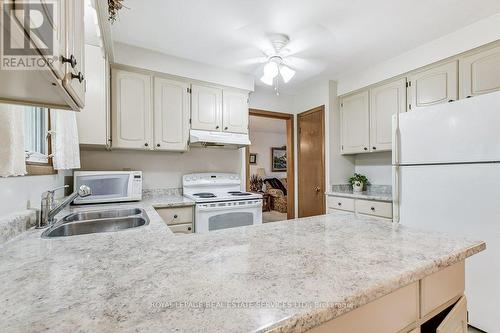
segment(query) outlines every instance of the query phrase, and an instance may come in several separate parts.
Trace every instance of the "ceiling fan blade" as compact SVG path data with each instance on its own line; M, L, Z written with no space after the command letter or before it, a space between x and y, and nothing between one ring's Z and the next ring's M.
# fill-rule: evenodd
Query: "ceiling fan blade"
M329 29L322 25L317 24L302 30L296 31L298 32L290 34L290 41L282 50L281 54L286 57L297 55L322 42L331 39L333 34Z
M306 72L312 74L317 74L321 72L326 69L326 63L322 61L306 59L304 58L294 56L292 57L288 57L284 59L284 64L297 71L302 72Z
M258 57L250 58L242 60L237 63L238 66L250 66L255 65L262 64L266 62L268 58L264 56L262 57Z

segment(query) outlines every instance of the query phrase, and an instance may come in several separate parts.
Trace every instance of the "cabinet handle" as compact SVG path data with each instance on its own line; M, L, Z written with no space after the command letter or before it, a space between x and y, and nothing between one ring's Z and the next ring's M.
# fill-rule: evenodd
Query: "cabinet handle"
M225 127L224 130L228 130L228 127Z
M449 103L454 102L454 101L455 100L451 99L448 101Z
M81 83L84 81L84 77L82 73L80 72L76 75L72 73L71 74L71 78L74 79L79 79L77 80Z
M158 143L157 146L158 147L162 146Z
M364 147L364 150L367 151L369 149L366 147Z
M470 95L465 98L472 98L472 96Z
M71 58L67 58L63 56L61 58L63 63L69 63L73 69L76 67L77 63L77 61L73 54L69 57Z
M188 231L191 231L192 229L192 227L188 227Z
M338 206L342 206L342 203L340 202L339 201Z
M374 150L378 149L376 147L372 147L373 151Z
M375 211L375 207L371 207L371 210L374 211Z
M144 146L147 147L150 145L147 143L145 143Z
M216 129L219 129L221 127L217 126L216 125Z

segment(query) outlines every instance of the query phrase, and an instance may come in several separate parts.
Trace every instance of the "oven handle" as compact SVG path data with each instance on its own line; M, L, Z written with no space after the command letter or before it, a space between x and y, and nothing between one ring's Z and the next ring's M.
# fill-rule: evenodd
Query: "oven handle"
M251 204L239 205L224 206L206 207L198 206L195 208L199 211L217 211L231 209L244 209L262 207L262 201L259 201L259 202Z

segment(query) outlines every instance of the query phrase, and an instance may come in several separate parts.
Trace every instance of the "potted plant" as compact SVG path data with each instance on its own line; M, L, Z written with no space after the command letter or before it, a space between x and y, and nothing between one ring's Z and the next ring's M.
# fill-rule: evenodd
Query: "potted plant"
M369 182L366 176L359 174L355 173L354 176L350 177L348 181L349 181L349 184L353 187L353 191L356 192L361 192L366 189L366 185L369 185Z

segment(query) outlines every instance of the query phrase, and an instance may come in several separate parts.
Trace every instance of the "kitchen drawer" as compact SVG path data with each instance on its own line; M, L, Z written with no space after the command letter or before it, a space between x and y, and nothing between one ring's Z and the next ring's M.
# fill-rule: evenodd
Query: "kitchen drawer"
M392 218L392 203L388 202L383 202L364 200L356 200L356 212L362 214L377 216L387 218Z
M180 224L193 223L193 207L177 207L175 208L167 208L157 209L158 213L167 225L173 225Z
M428 276L421 280L421 317L424 317L446 303L463 295L465 287L465 281L464 261L446 268L429 276Z
M194 232L193 227L194 226L190 223L188 224L182 224L170 225L169 227L172 232L176 234L189 234Z
M354 211L354 199L348 198L330 196L328 198L327 204L328 202L328 208L347 211Z

